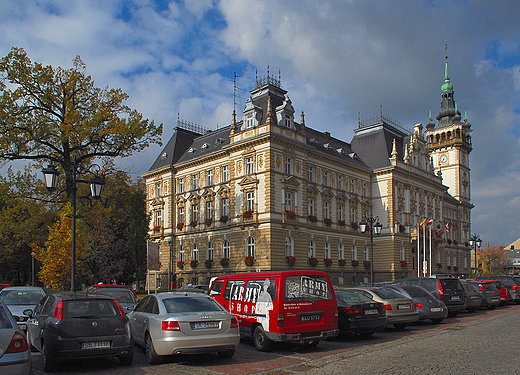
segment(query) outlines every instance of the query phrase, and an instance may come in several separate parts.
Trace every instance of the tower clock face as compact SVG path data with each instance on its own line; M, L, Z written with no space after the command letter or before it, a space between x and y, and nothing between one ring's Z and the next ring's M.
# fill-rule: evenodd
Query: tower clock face
M446 163L448 159L447 155L443 154L445 155L441 155L440 160L441 163Z

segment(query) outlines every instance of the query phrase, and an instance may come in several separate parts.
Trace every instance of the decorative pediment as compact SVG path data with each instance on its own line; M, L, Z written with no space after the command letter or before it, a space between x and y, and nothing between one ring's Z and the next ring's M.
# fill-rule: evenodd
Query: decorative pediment
M229 186L225 185L221 185L217 191L217 195L218 194L223 197L228 197L229 195L230 190Z
M176 200L176 204L179 205L184 205L186 203L186 199L183 195L179 196Z
M259 181L251 176L247 175L239 182L237 183L241 186L245 186L248 185L257 184L258 182Z
M288 176L290 177L283 178L282 181L282 185L289 187L298 188L300 184L298 180L293 176Z
M321 194L323 197L332 198L334 197L334 195L331 190L327 188L328 189L323 190L321 193Z
M348 198L348 197L344 192L340 192L336 195L336 199L340 201L344 201L343 202L347 200Z
M354 203L356 204L360 203L360 201L357 195L351 194L350 194L348 198L348 200L350 203Z
M197 194L193 192L191 193L190 194L187 199L190 201L200 200L198 199L201 197Z
M213 199L215 195L215 191L214 193L212 190L205 188L201 195L204 199L209 200Z
M320 192L316 186L317 185L309 185L307 189L308 194L312 196L316 196Z
M159 206L163 206L164 205L164 201L162 199L158 198L155 198L150 202L150 206L155 207Z

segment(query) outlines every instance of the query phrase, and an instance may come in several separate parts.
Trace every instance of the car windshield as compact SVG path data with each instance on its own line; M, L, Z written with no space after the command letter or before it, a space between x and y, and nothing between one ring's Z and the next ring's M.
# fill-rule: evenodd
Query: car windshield
M332 300L332 294L329 288L329 284L326 278L320 275L292 275L285 278L285 302L304 301Z
M372 302L374 301L365 296L358 293L341 290L337 290L336 292L336 296L338 303L342 304L357 303Z
M222 307L216 302L210 298L199 298L188 296L182 296L184 297L168 298L163 300L164 305L168 313L181 313L202 312L219 311L223 311Z
M420 298L427 297L425 298L431 297L431 294L427 292L427 291L420 287L403 287L403 290L411 296L409 297L416 298Z
M31 291L23 290L5 290L5 289L0 292L0 299L7 305L35 305L46 295L41 291L35 290Z
M385 289L373 289L372 292L380 297L380 298L385 299L395 299L408 298L403 295L393 290Z
M14 327L13 326L10 319L9 320L8 314L2 305L1 307L0 305L0 329L11 329Z
M113 300L105 299L86 299L84 300L78 300L64 301L63 308L63 315L67 318L105 318L121 316L119 309Z
M106 295L108 295L114 298L120 303L135 303L136 301L132 292L128 290L124 289L99 288L95 290L95 293L102 293Z
M442 287L445 290L463 290L463 289L462 285L458 279L452 279L446 278L448 279L440 279Z

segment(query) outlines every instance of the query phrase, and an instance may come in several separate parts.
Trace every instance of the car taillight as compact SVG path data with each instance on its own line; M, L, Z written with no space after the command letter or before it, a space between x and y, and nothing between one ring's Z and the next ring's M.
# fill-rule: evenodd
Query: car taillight
M385 304L384 306L385 310L392 310L392 308L390 304Z
M439 290L439 298L442 298L444 293L443 290L442 285L440 280L438 280Z
M446 307L445 303L443 301L439 301L443 307Z
M334 319L335 323L338 323L339 319L339 313L338 309L335 309L334 314Z
M59 320L62 320L63 318L63 301L59 301L56 306L54 312L53 317Z
M357 308L345 307L343 307L343 308L346 313L353 314L361 314L362 312L362 310Z
M234 317L231 319L230 328L237 328L238 326L238 319L237 321L236 317Z
M118 309L121 315L121 317L125 317L125 315L124 311L122 307L118 302L118 301L114 299L114 303L115 302Z
M28 347L26 339L23 334L19 332L15 332L11 341L6 351L5 350L5 354L12 353L16 353L23 352L28 350Z
M284 313L277 313L277 327L285 327L285 320Z
M180 327L178 322L176 321L168 320L170 321L163 321L162 324L162 330L169 331L180 331Z
M479 284L479 289L483 291L485 290L482 284Z
M515 285L512 286L512 289L515 291L519 289L520 289L520 286L515 284Z
M422 304L417 302L416 304L416 308L419 309L423 307Z

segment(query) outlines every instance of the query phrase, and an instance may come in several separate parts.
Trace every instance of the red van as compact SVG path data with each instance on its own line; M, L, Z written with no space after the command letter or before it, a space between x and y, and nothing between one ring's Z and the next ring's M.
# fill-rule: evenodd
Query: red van
M242 336L252 337L256 348L261 351L267 351L272 349L273 342L299 342L311 346L317 345L319 340L338 335L338 312L335 294L328 275L324 272L307 270L295 271L263 272L220 276L214 279L210 287L209 294L238 319Z

